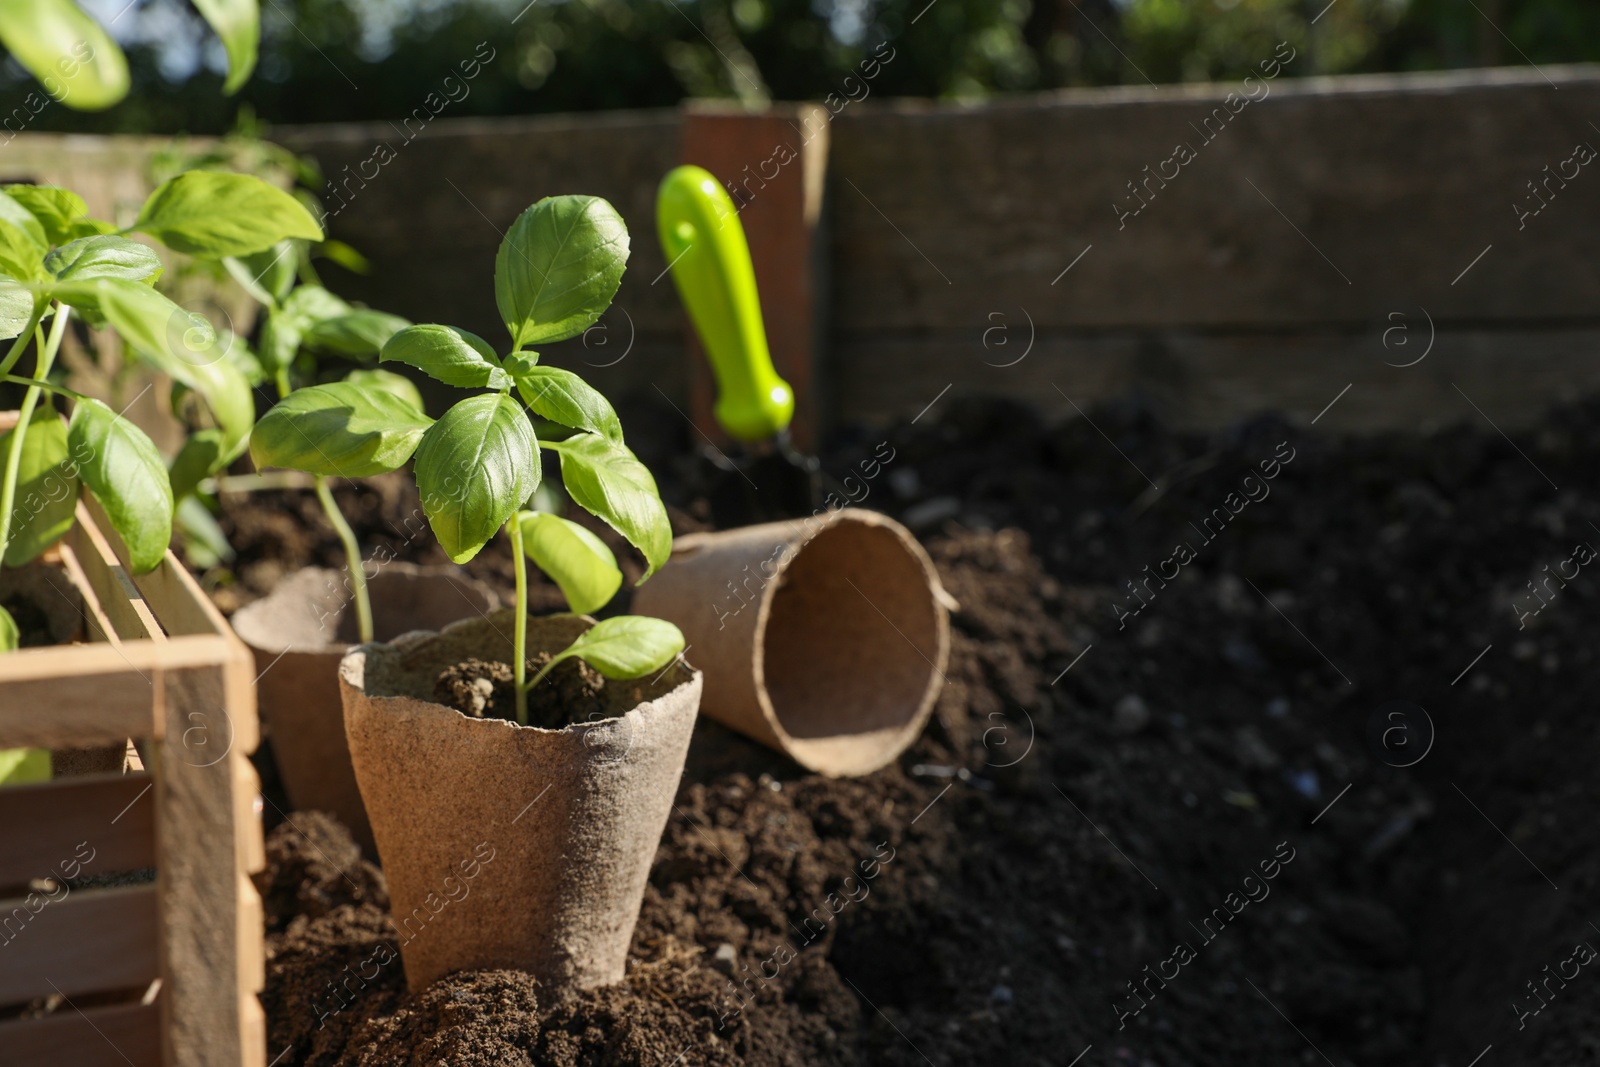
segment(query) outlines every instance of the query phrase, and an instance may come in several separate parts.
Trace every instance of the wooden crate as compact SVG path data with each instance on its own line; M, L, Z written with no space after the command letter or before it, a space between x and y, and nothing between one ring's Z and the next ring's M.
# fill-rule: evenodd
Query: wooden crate
M0 1059L9 1067L67 1064L84 1067L265 1067L265 1019L257 997L264 980L261 901L248 876L263 865L258 779L247 757L258 741L252 659L190 575L171 553L149 575L130 574L124 548L92 498L78 505L78 524L51 555L83 599L83 643L25 650L0 657L0 747L73 747L138 742L149 769L127 774L97 774L0 789L0 977ZM62 891L61 875L109 875L153 868L156 880ZM11 1007L53 997L53 1012L23 1019ZM58 888L29 896L29 881L54 877Z

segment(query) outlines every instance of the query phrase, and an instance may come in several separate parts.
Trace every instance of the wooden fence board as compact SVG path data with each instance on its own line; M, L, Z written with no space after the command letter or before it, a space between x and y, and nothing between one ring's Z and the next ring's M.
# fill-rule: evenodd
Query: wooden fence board
M1087 404L1132 385L1163 385L1144 368L1162 365L1165 335L1199 336L1204 342L1174 344L1193 390L1163 390L1187 422L1213 425L1239 416L1245 402L1299 406L1325 390L1332 362L1356 358L1338 339L1367 329L1377 338L1391 312L1431 315L1440 332L1461 341L1466 393L1499 392L1510 408L1533 413L1592 379L1571 357L1581 341L1600 346L1600 266L1586 242L1600 226L1600 201L1587 166L1521 229L1513 205L1581 142L1600 146L1589 116L1600 113L1600 67L1579 66L1271 81L1270 95L1246 106L1206 142L1194 130L1237 86L1118 87L1007 99L974 106L871 100L846 107L832 123L825 231L829 247L823 406L839 419L912 417L946 384L1022 396L1053 411L1066 411L1048 381L1073 376ZM617 203L633 233L633 252L618 300L634 347L617 365L573 343L552 347L552 361L579 371L614 398L634 391L687 404L680 313L653 230L653 188L677 157L678 111L495 120L436 120L331 220L333 232L376 257L377 271L348 290L418 319L436 318L498 336L488 267L501 230L526 202L555 191L596 191ZM279 131L334 172L366 157L393 129L380 124ZM984 351L979 338L1004 315L1014 338L1025 308L1041 340L1018 374L1003 379L982 365L1010 358ZM1123 227L1112 204L1186 138L1197 155ZM1437 384L1425 375L1353 418L1352 428L1412 426L1407 397L1436 399ZM1499 371L1510 356L1527 362L1521 377Z

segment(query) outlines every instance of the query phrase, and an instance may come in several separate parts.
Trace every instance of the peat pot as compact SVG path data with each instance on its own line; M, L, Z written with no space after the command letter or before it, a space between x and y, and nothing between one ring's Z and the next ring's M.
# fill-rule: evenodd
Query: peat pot
M374 854L372 837L347 750L337 674L340 662L358 640L354 607L344 570L305 568L280 581L269 596L243 607L231 620L234 631L251 649L256 660L258 702L285 791L294 809L329 811L345 824L370 857ZM382 642L413 630L436 630L461 618L478 616L499 606L493 590L452 567L423 567L392 561L367 580L376 638Z
M861 509L839 509L796 520L686 536L675 540L669 563L633 593L632 612L670 620L683 631L691 658L706 672L703 712L724 724L789 755L807 769L830 776L865 775L890 763L921 733L943 684L950 643L947 609L954 606L925 551L905 527L882 514Z
M513 608L448 625L441 633L411 633L386 644L364 644L345 657L340 672L349 750L388 881L393 918L410 989L417 990L458 969L516 968L530 973L553 994L614 983L623 978L625 959L652 863L678 787L701 693L701 674L677 662L654 677L606 683L609 716L550 731L493 718L470 718L430 699L439 673L468 658L512 662ZM583 616L559 615L528 620L527 655L562 649L594 623Z

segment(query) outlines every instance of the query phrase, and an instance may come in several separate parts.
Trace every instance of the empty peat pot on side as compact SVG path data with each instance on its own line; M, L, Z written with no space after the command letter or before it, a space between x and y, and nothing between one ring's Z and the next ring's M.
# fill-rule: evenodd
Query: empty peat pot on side
M352 599L343 570L305 567L279 582L270 595L239 610L230 621L236 633L251 649L256 661L258 702L285 790L294 809L327 811L339 818L370 856L373 852L373 840L348 754L338 678L339 663L358 641ZM412 630L438 630L459 619L479 616L499 606L495 592L454 567L423 567L392 561L368 579L376 639L385 641Z
M470 659L511 661L515 609L504 609L486 617L457 622L437 634L410 634L390 643L362 645L343 659L340 676L351 757L387 876L392 912L409 986L416 991L454 970L512 968L528 972L553 993L620 982L648 876L681 776L701 694L701 675L677 662L655 675L631 681L606 680L603 713L559 730L527 727L500 718L472 718L431 699L439 674ZM528 657L563 649L594 623L583 616L562 615L528 619Z
M703 709L708 716L787 754L807 769L835 777L867 774L892 762L923 730L943 682L950 641L947 607L953 604L927 554L907 529L885 515L861 509L840 509L808 518L677 538L668 564L634 593L632 611L669 620L684 632L688 656L705 670Z

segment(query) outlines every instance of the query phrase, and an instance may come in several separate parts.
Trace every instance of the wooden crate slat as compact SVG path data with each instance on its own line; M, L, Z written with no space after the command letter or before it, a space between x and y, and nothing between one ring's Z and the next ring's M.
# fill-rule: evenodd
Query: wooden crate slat
M109 617L94 585L85 570L74 548L64 540L57 547L63 569L81 594L83 602L83 614L87 631L87 640L94 642L110 641L114 643L120 641L117 627Z
M157 1004L132 1003L76 1010L68 1006L46 1017L0 1023L0 1045L8 1067L130 1067L160 1067L160 1012Z
M241 984L239 951L246 938L260 939L259 911L243 915L238 815L233 794L236 774L222 731L229 719L216 717L240 682L239 664L224 664L166 673L162 698L167 731L155 765L157 816L157 865L160 890L161 956L164 1055L167 1067L202 1067L219 1061L236 1062L246 1055L250 1034L241 1005L252 991ZM205 734L195 734L194 714L210 715Z
M0 913L0 1005L52 994L139 988L159 976L162 995L149 1006L126 1005L107 1018L130 1034L124 1056L98 1037L100 1049L74 1044L71 1013L27 1022L26 1039L49 1053L51 1063L132 1063L134 1067L265 1067L265 1018L256 995L265 981L261 900L247 874L263 865L257 778L246 757L258 743L253 660L197 584L170 552L150 575L128 574L126 552L97 502L86 495L79 510L80 527L59 546L60 570L85 597L89 643L27 650L0 658L0 746L80 747L138 738L150 773L56 782L0 792L0 877L22 880L49 875L84 842L97 851L86 869L154 865L159 873L153 886L73 890L54 904L23 894ZM0 1024L0 1062L10 1065L24 1048L18 1021Z
M235 824L239 829L239 864L242 871L251 874L261 871L265 865L264 842L259 830L261 815L258 806L261 794L260 778L254 766L242 751L233 752Z
M40 894L0 902L0 938L6 942L0 953L0 1004L20 1003L59 992L66 996L147 986L158 974L157 887L152 884L126 887L72 890L52 903Z
M25 887L31 878L72 876L74 868L62 866L76 858L84 873L97 875L130 871L154 866L154 801L148 794L154 782L148 773L66 779L0 788L0 827L12 828L0 853L0 888Z
M153 705L154 671L111 644L101 644L30 649L0 657L0 747L30 746L56 748L115 743L126 738L150 736L154 732Z
M147 574L130 574L130 578L152 610L162 629L170 636L209 634L224 635L231 632L221 614L174 554L169 549L161 563ZM126 568L127 548L110 525L99 502L89 496L86 503L99 531L112 553Z
M112 623L117 637L126 640L151 640L162 643L165 637L152 612L121 562L115 554L95 521L85 521L91 514L91 498L80 499L77 510L78 521L70 532L67 540L99 606Z

